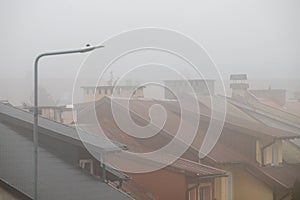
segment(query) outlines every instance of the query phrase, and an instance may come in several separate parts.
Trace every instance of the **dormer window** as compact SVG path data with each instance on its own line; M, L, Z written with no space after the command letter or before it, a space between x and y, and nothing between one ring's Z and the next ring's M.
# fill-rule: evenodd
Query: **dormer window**
M269 143L265 145L260 145L260 143L261 142L257 141L256 146L256 159L260 164L265 165L278 166L281 162L282 164L282 141L280 140L276 140L274 141Z
M278 142L275 142L272 146L272 160L271 165L277 166L278 165L282 162L282 158L280 158L280 146Z

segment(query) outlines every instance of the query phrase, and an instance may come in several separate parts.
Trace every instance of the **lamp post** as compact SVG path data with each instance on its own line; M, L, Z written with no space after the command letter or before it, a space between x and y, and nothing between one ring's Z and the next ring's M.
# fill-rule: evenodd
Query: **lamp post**
M34 63L34 122L33 131L34 151L34 200L38 200L38 187L37 189L38 181L38 65L39 61L42 57L58 55L71 54L80 53L84 53L92 51L96 49L102 48L105 46L92 46L88 45L84 48L75 50L60 51L54 52L43 53L37 56Z

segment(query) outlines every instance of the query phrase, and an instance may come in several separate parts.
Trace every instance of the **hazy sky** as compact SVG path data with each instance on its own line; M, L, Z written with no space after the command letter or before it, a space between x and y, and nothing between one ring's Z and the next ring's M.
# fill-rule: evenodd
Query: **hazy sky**
M0 98L6 98L7 87L15 87L19 84L12 84L8 81L30 82L27 87L31 87L32 68L34 58L38 53L51 50L79 48L87 43L97 44L111 36L126 30L141 27L159 27L173 29L183 33L193 38L205 47L218 66L225 79L232 73L247 73L251 78L266 79L299 79L300 69L300 0L253 0L199 1L153 0L149 1L135 0L63 0L53 0L49 1L37 0L0 0L0 44L1 94ZM41 79L64 78L74 78L76 71L85 55L76 55L74 56L48 58L41 62Z

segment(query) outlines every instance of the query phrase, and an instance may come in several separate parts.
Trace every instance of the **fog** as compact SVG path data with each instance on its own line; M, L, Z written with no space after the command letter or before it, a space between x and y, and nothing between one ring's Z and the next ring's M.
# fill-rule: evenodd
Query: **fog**
M61 1L57 0L49 1L33 1L1 0L0 5L0 42L2 46L0 50L0 66L1 72L0 99L7 99L16 104L29 101L32 91L33 60L39 53L55 50L70 49L82 47L87 43L99 44L112 36L124 31L144 27L160 27L178 31L194 39L205 48L218 67L223 78L227 81L231 73L246 73L251 81L250 87L256 88L264 88L268 87L288 89L290 95L300 88L300 63L299 59L300 49L300 22L300 2L296 0L278 1L271 0L261 1L257 0L241 1L236 0L220 1L188 1L190 2L165 0L140 1L136 0L128 1L117 0L89 1ZM72 85L78 69L86 55L78 55L44 58L40 64L40 83L48 92L62 103L71 103Z

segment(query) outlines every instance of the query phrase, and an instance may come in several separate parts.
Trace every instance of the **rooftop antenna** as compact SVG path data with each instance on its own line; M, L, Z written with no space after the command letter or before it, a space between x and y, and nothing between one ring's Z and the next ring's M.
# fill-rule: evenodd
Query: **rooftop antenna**
M113 75L113 71L110 71L110 80L109 78L108 83L111 87L112 86L114 82L113 83L114 76Z

